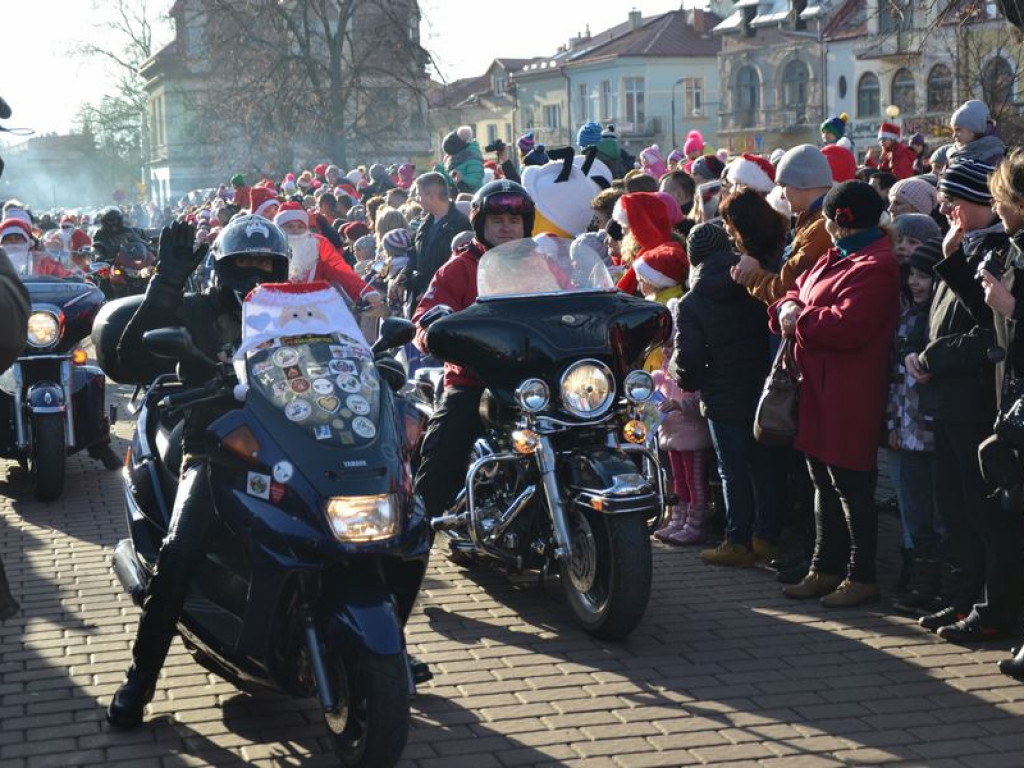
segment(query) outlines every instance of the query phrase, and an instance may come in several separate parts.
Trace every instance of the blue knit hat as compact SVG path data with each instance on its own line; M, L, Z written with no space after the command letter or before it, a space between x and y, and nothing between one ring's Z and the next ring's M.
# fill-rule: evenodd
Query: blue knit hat
M831 117L823 122L820 127L820 133L830 133L838 139L844 137L846 124L849 119L845 112L839 115Z
M595 122L587 122L580 127L577 136L577 143L579 147L583 148L597 144L601 140L602 134L601 126Z
M535 138L532 130L527 132L517 140L517 146L521 154L526 154L534 148L535 144Z
M544 144L536 144L523 158L522 162L524 166L539 165L545 165L549 162L549 158L546 152L546 148Z

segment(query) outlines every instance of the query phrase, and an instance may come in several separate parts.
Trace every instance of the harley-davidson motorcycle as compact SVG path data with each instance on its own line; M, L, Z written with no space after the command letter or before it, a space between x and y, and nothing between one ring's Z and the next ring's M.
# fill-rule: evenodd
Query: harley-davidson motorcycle
M28 323L27 346L14 364L0 375L0 414L7 414L0 418L0 456L16 460L29 470L35 498L46 501L56 499L64 492L66 457L85 448L109 469L121 466L109 449L110 425L116 411L105 408L105 376L100 368L87 364L87 353L78 345L89 335L94 320L104 302L103 293L90 282L37 275L25 275L22 279L30 295L32 310Z
M592 635L605 639L623 639L641 622L649 598L652 570L648 520L665 515L666 495L664 477L641 410L654 394L653 378L641 367L648 353L669 338L671 317L663 306L619 293L599 256L588 248L570 250L568 241L546 236L507 243L484 254L479 263L477 302L464 310L427 322L427 348L439 358L466 367L486 386L479 409L487 434L475 443L464 487L448 512L430 521L434 529L447 535L455 562L490 561L516 572L529 569L558 572L568 601L579 624ZM429 409L433 400L428 370L413 385L421 409Z

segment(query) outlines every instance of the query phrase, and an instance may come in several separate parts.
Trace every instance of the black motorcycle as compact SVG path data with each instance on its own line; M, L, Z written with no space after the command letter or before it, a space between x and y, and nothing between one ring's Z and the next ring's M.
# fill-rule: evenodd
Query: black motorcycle
M215 400L235 405L207 428L213 523L209 550L193 583L177 628L197 663L244 690L271 689L299 697L317 697L337 756L344 766L388 767L400 759L406 740L413 683L404 641L399 605L410 609L426 566L431 536L421 503L414 495L402 403L392 391L404 385L404 373L380 352L411 340L414 328L406 320L388 319L373 350L345 335L289 337L249 353L242 365L248 389L243 406L234 399L238 377L195 350L185 329L161 329L145 334L146 349L162 357L209 369L209 383L189 390L172 374L161 375L148 387L137 414L137 426L124 472L124 494L130 538L120 541L114 556L114 569L122 585L138 603L155 568L160 544L167 531L181 463L182 408ZM113 318L111 335L119 336L121 323Z
M475 443L463 490L448 513L430 521L434 529L446 533L455 562L491 561L517 572L524 569L557 570L575 617L587 632L604 639L622 639L641 621L649 598L652 568L648 520L665 514L665 485L656 450L651 450L641 410L654 393L652 377L640 368L650 350L668 340L671 316L663 306L619 293L599 257L587 249L569 251L567 242L545 237L508 243L485 253L478 267L479 300L462 311L435 319L425 315L428 348L434 356L465 367L485 384L480 410L487 434ZM427 372L410 389L419 396L419 408L428 410L433 400Z
M16 460L29 471L36 499L46 501L57 499L63 492L65 481L65 460L68 455L86 449L109 469L118 468L121 464L109 449L110 427L116 413L113 406L108 414L105 404L105 376L101 369L87 364L87 353L78 345L89 335L94 319L105 301L102 292L91 283L44 276L26 276L22 278L31 298L32 310L28 324L28 344L19 359L0 376L0 411L7 416L0 419L0 456Z

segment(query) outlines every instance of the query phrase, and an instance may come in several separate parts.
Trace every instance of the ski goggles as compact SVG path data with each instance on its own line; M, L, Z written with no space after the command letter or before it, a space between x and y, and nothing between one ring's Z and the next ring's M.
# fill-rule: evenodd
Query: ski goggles
M503 214L523 216L533 213L535 208L532 200L519 194L505 193L498 193L489 196L484 200L480 210L484 214Z

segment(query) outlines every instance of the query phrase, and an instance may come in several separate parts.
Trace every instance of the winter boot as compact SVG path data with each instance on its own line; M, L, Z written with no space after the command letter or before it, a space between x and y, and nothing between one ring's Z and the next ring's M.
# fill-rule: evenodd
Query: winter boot
M911 616L921 616L935 612L942 607L938 596L942 575L942 565L938 560L918 559L914 561L914 577L911 590L906 594L897 598L893 603L894 610L901 614Z
M704 543L707 538L707 524L709 517L707 509L691 509L685 523L682 527L671 533L665 540L669 543L677 545L695 545Z
M142 723L145 707L153 697L155 692L156 676L141 671L134 664L128 671L125 681L115 693L107 709L106 718L109 723L117 728L128 729L134 728Z
M671 508L671 515L668 521L665 525L654 532L653 536L660 541L668 543L673 543L671 536L680 531L686 526L690 513L688 504L681 502Z
M700 557L702 561L708 564L735 567L752 567L756 561L756 556L752 548L748 545L724 541L717 548L700 551Z
M837 589L844 580L842 576L835 574L824 574L811 569L800 582L783 588L782 593L789 598L799 600L824 597Z
M9 585L1 560L0 563L0 622L14 616L18 613L20 607L18 603L11 594Z

